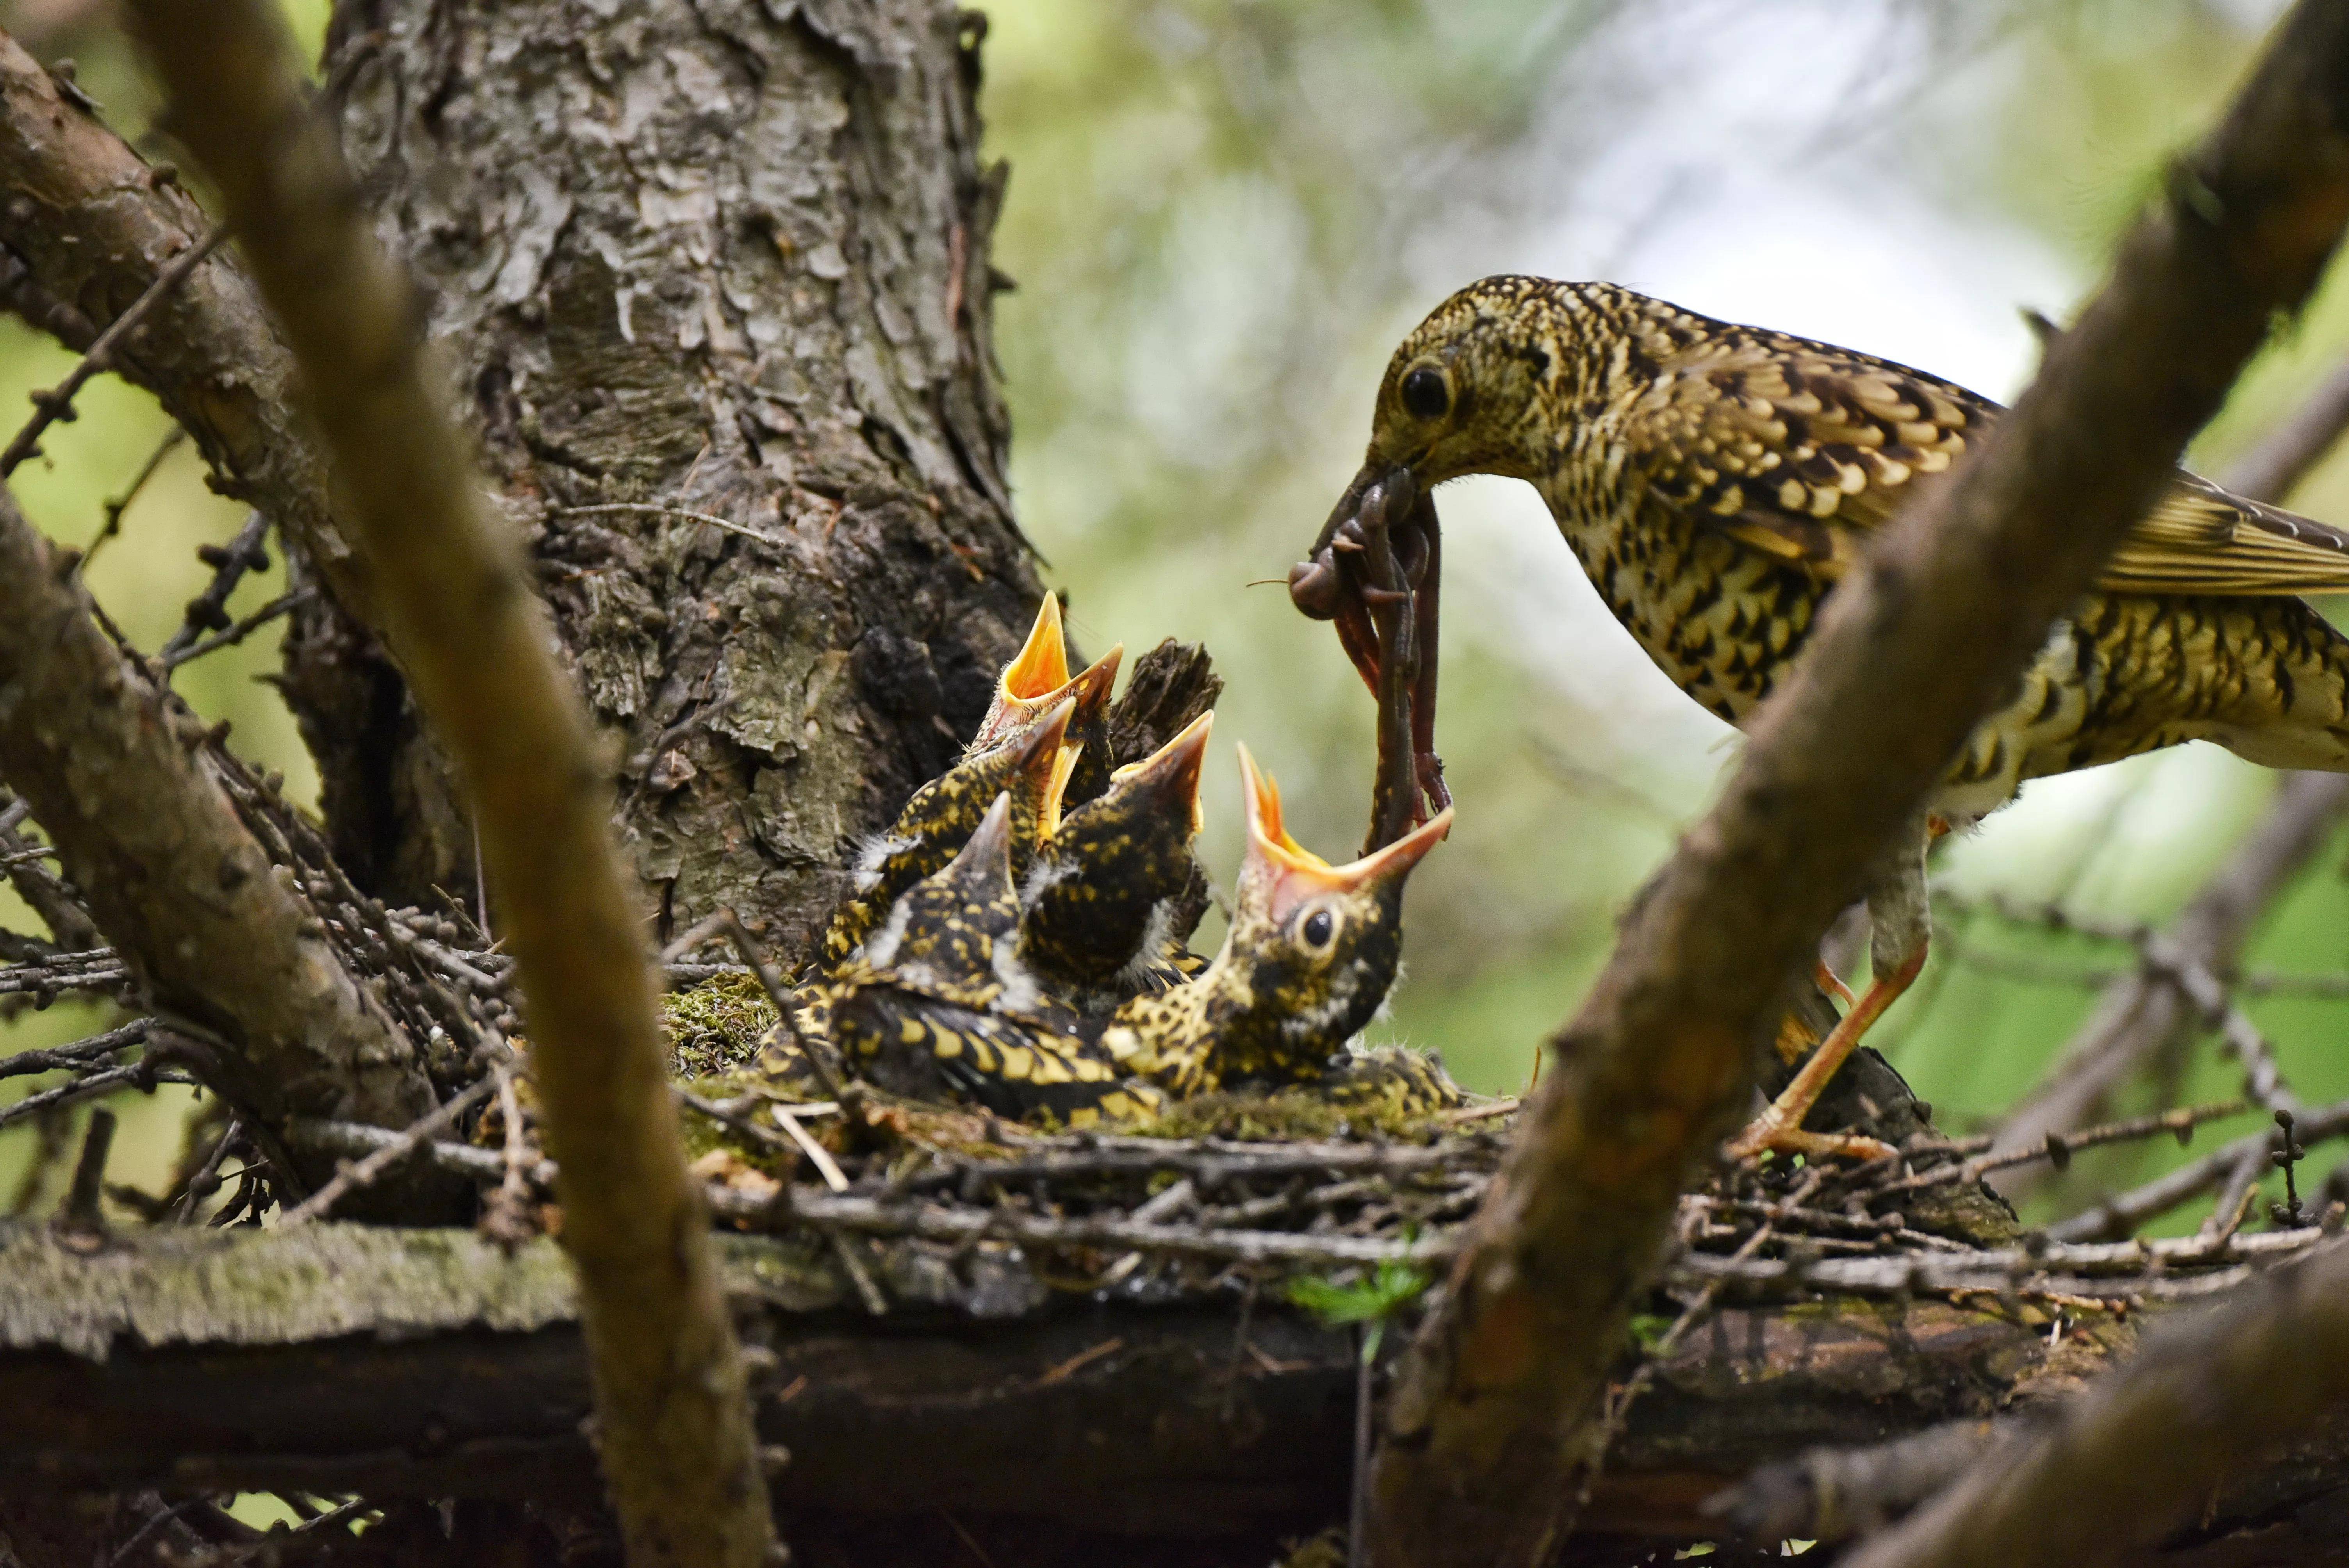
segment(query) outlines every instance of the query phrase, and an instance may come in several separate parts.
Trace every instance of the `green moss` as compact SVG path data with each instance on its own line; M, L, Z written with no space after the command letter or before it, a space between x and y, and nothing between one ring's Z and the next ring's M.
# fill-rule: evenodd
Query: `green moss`
M672 1072L683 1079L703 1078L747 1065L756 1057L761 1037L778 1022L778 1014L755 978L746 975L719 975L690 989L668 994L662 1002L664 1023L670 1042Z

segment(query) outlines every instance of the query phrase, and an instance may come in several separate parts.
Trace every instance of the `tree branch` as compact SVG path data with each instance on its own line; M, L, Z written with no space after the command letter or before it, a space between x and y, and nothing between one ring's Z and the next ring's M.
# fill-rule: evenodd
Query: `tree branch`
M402 1127L436 1103L415 1047L340 963L311 910L278 874L199 753L203 732L192 715L133 667L98 629L68 554L52 550L0 490L0 771L50 832L66 873L83 890L98 925L141 989L171 1023L219 1045L223 1091L275 1128L298 1115L345 1117L381 1126ZM322 1161L299 1173L321 1181L332 1169Z
M2223 1311L2169 1327L2147 1350L2063 1410L2050 1430L1999 1446L1920 1511L1844 1559L1850 1568L2080 1568L2114 1560L2130 1546L2153 1542L2199 1508L2219 1482L2313 1429L2349 1396L2349 1249L2339 1247L2282 1271Z
M2294 14L2229 118L2129 237L2103 294L2052 348L2037 380L1951 482L1920 498L1829 602L1807 656L1764 714L1725 795L1651 885L1582 1012L1554 1041L1558 1061L1525 1114L1519 1139L1453 1271L1444 1307L1416 1339L1387 1417L1373 1475L1374 1561L1381 1564L1531 1564L1543 1560L1568 1520L1571 1470L1638 1290L1655 1270L1674 1202L1747 1099L1756 1057L1796 975L1875 856L1922 799L1971 728L2147 506L2273 320L2305 296L2332 253L2349 209L2349 141L2343 137L2342 91L2349 82L2349 12L2307 5Z
M0 1475L45 1485L304 1490L370 1498L590 1500L595 1459L579 1429L591 1407L572 1277L552 1242L505 1251L473 1233L325 1223L298 1230L160 1231L120 1236L98 1255L70 1250L38 1224L0 1225L0 1408L42 1411L42 1420L0 1423ZM1036 1265L988 1246L949 1266L915 1242L874 1246L866 1257L896 1304L888 1334L859 1333L853 1283L816 1236L718 1236L728 1294L759 1349L761 1434L794 1455L772 1484L792 1505L905 1517L947 1508L1141 1534L1315 1529L1340 1516L1349 1471L1353 1348L1346 1334L1270 1307L1237 1321L1226 1295L1154 1305L1083 1305L1009 1282ZM1682 1539L1713 1537L1722 1526L1702 1506L1729 1477L1816 1444L1845 1444L2065 1398L2137 1338L2130 1326L2092 1317L2060 1336L2002 1312L1920 1300L1902 1305L1834 1301L1778 1307L1729 1306L1671 1356L1631 1418L1590 1504L1594 1529ZM2222 1531L2327 1492L2349 1471L2349 1445L2337 1429L2215 1494L2211 1527Z
M0 246L22 271L0 297L34 325L80 349L150 291L173 261L202 244L213 225L161 167L151 166L103 124L64 95L50 74L12 39L0 34ZM267 512L325 577L340 604L370 625L377 624L366 569L334 523L324 461L312 429L295 410L294 364L249 277L223 256L194 269L114 356L112 369L154 394L196 440L224 491Z
M553 631L524 570L519 541L487 513L472 468L421 363L411 284L372 240L332 132L305 103L283 20L265 1L140 0L132 14L170 92L170 125L213 176L246 255L300 365L303 397L332 453L352 521L367 542L396 652L465 773L530 1017L535 1078L564 1214L564 1241L580 1271L605 1467L632 1562L759 1568L774 1548L733 1332L723 1310L699 1193L687 1174L639 915L609 827L609 791L582 704L554 657Z

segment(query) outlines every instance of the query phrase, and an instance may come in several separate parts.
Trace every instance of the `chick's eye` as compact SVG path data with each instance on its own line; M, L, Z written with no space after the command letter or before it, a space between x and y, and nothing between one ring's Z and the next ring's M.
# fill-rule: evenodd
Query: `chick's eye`
M1403 378L1401 385L1401 399L1407 411L1418 419L1432 419L1444 416L1450 408L1451 396L1443 374L1433 367L1423 366L1411 370Z
M1305 944L1315 949L1326 947L1334 938L1336 928L1336 919L1327 909L1311 912L1301 925L1299 934Z

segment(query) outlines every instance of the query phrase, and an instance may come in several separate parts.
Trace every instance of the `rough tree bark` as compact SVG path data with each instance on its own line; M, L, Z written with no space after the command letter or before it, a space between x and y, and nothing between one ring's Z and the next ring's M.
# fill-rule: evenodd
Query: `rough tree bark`
M526 527L558 631L621 761L621 819L667 931L729 902L781 944L804 939L838 891L843 850L945 763L975 723L1040 590L1003 481L1007 425L990 356L988 242L1005 176L978 163L977 22L937 0L844 5L657 3L615 15L561 4L345 0L329 39L347 153L377 212L378 233L426 284L428 319L504 505ZM407 706L354 651L355 628L324 611L305 624L290 655L289 686L327 781L329 816L368 824L394 899L471 882L471 850L429 813L367 791L418 744ZM652 507L711 514L727 528Z

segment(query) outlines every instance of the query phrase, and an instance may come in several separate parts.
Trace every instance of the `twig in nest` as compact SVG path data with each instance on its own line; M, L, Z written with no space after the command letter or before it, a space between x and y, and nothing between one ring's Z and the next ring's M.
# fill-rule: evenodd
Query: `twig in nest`
M777 1103L772 1109L775 1119L792 1140L813 1163L828 1187L836 1193L847 1191L849 1182L829 1152L808 1133L797 1119L794 1108Z
M7 476L37 450L38 439L53 421L72 418L71 403L80 388L95 375L111 368L119 347L219 243L227 231L218 225L166 266L144 293L101 333L67 377L57 387L33 395L36 411L0 454L0 479Z
M243 1132L240 1115L232 1113L221 1135L195 1172L191 1174L185 1188L174 1203L172 1213L175 1222L192 1223L203 1198L218 1186L218 1173L230 1149Z
M731 943L744 965L752 972L780 1015L781 1026L799 1052L810 1064L829 1094L846 1104L850 1099L841 1074L828 1057L829 1044L821 1051L800 1028L793 1001L778 975L766 964L750 934L730 907L723 907L710 918Z
M411 1154L432 1139L433 1135L496 1089L500 1080L495 1075L481 1079L405 1128L391 1141L356 1162L338 1162L336 1174L281 1219L280 1229L293 1229L324 1214L351 1189L368 1185L391 1165Z
M1938 1166L1871 1190L1873 1194L1886 1195L1954 1183L1970 1183L1989 1173L2046 1160L2063 1171L2075 1150L2114 1143L2146 1140L2166 1133L2177 1137L2183 1145L2196 1126L2240 1114L2249 1108L2240 1099L2149 1114L2112 1122L2068 1135L2050 1132L2039 1145L2002 1154L1985 1154L1959 1164ZM1950 1145L1952 1151L1981 1145L1982 1140L1968 1140Z

